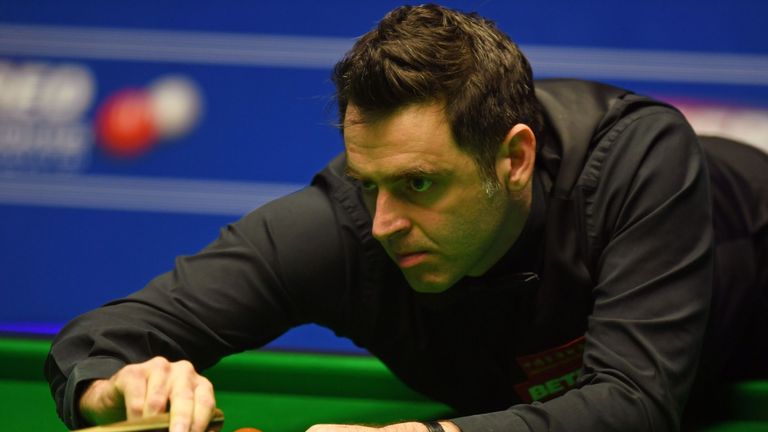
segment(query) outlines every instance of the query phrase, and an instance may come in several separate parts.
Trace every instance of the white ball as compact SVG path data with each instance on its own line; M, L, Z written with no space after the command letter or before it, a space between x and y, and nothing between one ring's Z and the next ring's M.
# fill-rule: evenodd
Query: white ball
M197 123L201 115L203 103L200 90L194 82L184 76L176 75L170 75L159 79L152 83L149 89L152 111L159 138L170 139L177 138L189 132Z

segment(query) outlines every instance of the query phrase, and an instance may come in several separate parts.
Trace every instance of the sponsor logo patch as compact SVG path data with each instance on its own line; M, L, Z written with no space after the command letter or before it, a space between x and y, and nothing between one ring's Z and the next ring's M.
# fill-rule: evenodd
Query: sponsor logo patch
M582 357L584 350L585 338L581 336L567 344L534 354L517 357L517 362L526 375L528 381L516 385L515 390L519 397L527 403L548 400L561 395L573 387L582 365Z

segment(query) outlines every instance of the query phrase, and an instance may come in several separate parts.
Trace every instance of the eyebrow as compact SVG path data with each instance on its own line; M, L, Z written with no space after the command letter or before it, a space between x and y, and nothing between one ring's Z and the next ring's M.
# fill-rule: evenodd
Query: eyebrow
M386 182L390 182L405 179L419 177L435 177L447 175L447 170L442 170L424 166L418 166L411 167L385 175L382 179ZM367 179L366 177L350 166L345 166L345 175L355 180L362 181Z

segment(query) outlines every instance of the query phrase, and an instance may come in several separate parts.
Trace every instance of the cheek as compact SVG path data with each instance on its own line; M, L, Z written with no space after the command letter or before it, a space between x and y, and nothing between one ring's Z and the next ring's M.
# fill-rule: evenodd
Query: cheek
M503 223L503 212L484 201L469 202L460 208L450 222L453 239L453 246L458 254L471 259L483 254L499 233L500 227Z
M484 220L481 215L476 214L465 206L461 206L452 210L441 212L440 214L426 215L421 219L420 227L423 233L427 237L440 248L441 252L447 255L458 258L474 254L476 250L480 248L486 236L483 231Z

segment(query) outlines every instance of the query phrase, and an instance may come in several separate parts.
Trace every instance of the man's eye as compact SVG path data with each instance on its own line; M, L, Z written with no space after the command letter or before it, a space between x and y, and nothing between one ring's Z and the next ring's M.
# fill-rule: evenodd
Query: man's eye
M418 192L426 192L432 185L432 181L424 178L414 178L409 180L409 186L413 191Z
M374 182L368 181L361 181L360 183L363 190L366 191L373 191L376 189L376 185Z

